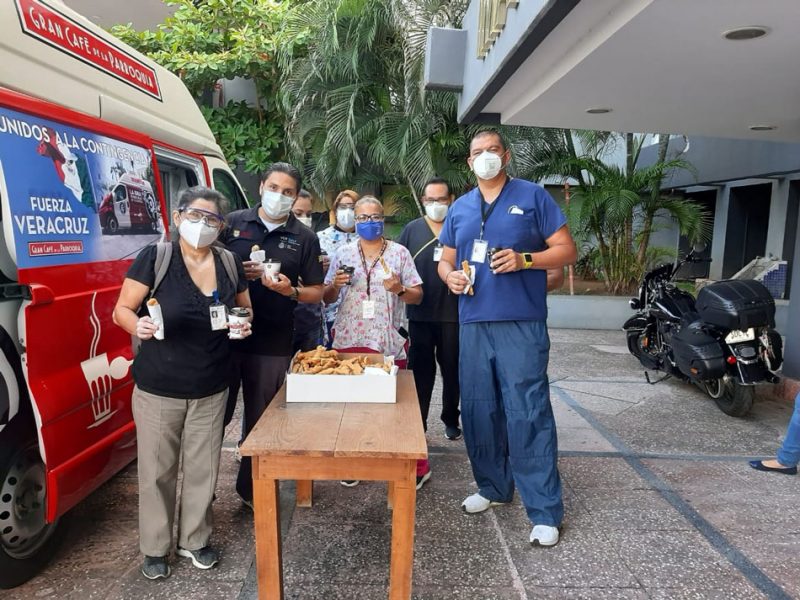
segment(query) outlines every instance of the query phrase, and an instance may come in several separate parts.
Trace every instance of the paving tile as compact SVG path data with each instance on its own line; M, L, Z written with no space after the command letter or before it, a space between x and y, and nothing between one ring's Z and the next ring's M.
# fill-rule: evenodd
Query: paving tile
M471 587L508 585L510 572L491 514L485 513L470 516L459 508L464 495L460 491L451 489L431 490L429 494L420 495L418 500L414 564L414 583L423 586L437 586L447 588L453 585ZM491 509L497 512L513 511L520 512L522 506L512 505Z
M562 476L573 489L590 488L629 489L649 489L649 486L623 458L587 457L561 457L559 461L559 468Z
M607 535L616 551L646 589L671 588L690 591L703 590L714 590L726 592L731 596L755 592L750 583L697 532L685 531L634 531L618 529L608 531Z
M531 525L524 510L494 512L514 565L525 587L576 588L636 588L638 583L633 575L620 559L613 547L597 530L577 525L567 516L559 544L551 548L532 547L529 542Z
M325 522L315 521L293 522L288 535L283 540L284 576L287 590L296 586L341 584L350 585L386 585L388 581L391 530L389 526L369 522L357 523Z
M383 482L364 481L355 487L349 488L343 486L337 481L315 481L312 507L296 507L293 519L298 522L322 522L361 523L365 522L376 523L390 523L391 515L387 502L387 484Z
M532 600L631 600L644 600L648 598L647 593L641 588L615 588L593 587L584 588L564 587L525 586L527 597Z
M590 515L592 526L600 528L617 528L639 530L694 530L694 526L664 499L657 491L648 489L626 490L596 489L587 488L574 491L578 500Z
M729 537L744 554L764 573L784 589L788 595L795 598L800 597L800 571L797 560L800 555L800 533L787 533L778 529L763 533L749 532L732 534L728 532Z

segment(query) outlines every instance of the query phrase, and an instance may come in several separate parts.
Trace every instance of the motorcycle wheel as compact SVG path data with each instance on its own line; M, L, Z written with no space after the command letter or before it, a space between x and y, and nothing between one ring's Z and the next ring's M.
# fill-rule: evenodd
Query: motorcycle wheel
M705 389L707 393L715 402L719 409L726 414L733 417L743 417L748 414L753 404L755 392L754 387L742 385L728 376L704 383Z

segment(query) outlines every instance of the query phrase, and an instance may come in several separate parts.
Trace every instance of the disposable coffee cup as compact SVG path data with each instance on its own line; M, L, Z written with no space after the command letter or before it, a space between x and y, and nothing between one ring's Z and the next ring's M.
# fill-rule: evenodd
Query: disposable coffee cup
M280 274L281 265L281 261L275 261L271 259L268 259L263 263L264 267L264 272L265 276L271 277L273 281L277 282L279 279L278 275Z
M236 307L229 311L228 318L228 327L229 331L228 336L231 339L244 339L243 330L244 324L250 321L249 311L246 308Z
M266 260L266 255L264 250L259 250L250 252L250 261L262 263Z

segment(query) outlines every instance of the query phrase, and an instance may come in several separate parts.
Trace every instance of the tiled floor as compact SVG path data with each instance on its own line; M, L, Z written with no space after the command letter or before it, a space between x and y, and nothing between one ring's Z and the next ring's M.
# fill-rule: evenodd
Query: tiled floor
M789 419L791 406L761 399L747 419L729 419L695 387L672 381L648 386L635 360L620 350L625 342L617 332L552 330L552 400L558 425L566 512L562 541L553 549L532 548L527 541L530 525L520 502L468 517L458 508L463 497L475 489L462 441L447 442L434 403L428 436L433 478L418 495L413 598L429 600L506 599L775 598L800 597L800 521L797 517L800 478L753 472L745 463L747 457L773 455ZM138 570L135 464L126 469L73 511L71 532L57 557L41 575L15 590L3 592L3 599L61 598L78 599L250 599L256 597L251 513L240 504L233 491L236 466L232 450L238 432L231 430L227 436L215 509L216 527L213 542L224 554L218 569L201 572L190 567L185 559L174 559L171 578L157 583L144 580ZM386 484L365 483L349 490L325 481L316 485L314 508L293 509L293 484L282 484L286 599L354 600L386 598L391 515L386 506Z

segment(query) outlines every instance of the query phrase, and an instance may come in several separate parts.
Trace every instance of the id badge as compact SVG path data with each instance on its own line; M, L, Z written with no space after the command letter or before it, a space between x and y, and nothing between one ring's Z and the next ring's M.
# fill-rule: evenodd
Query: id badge
M223 330L227 328L227 310L225 305L221 304L214 304L209 307L211 327L212 330Z
M477 263L483 263L485 262L488 249L488 242L484 240L477 239L473 241L473 246L471 255L470 262Z
M441 260L443 252L443 246L441 245L437 245L434 249L433 256L433 260L438 263Z
M376 310L375 301L369 300L364 300L362 303L362 319L374 319Z

